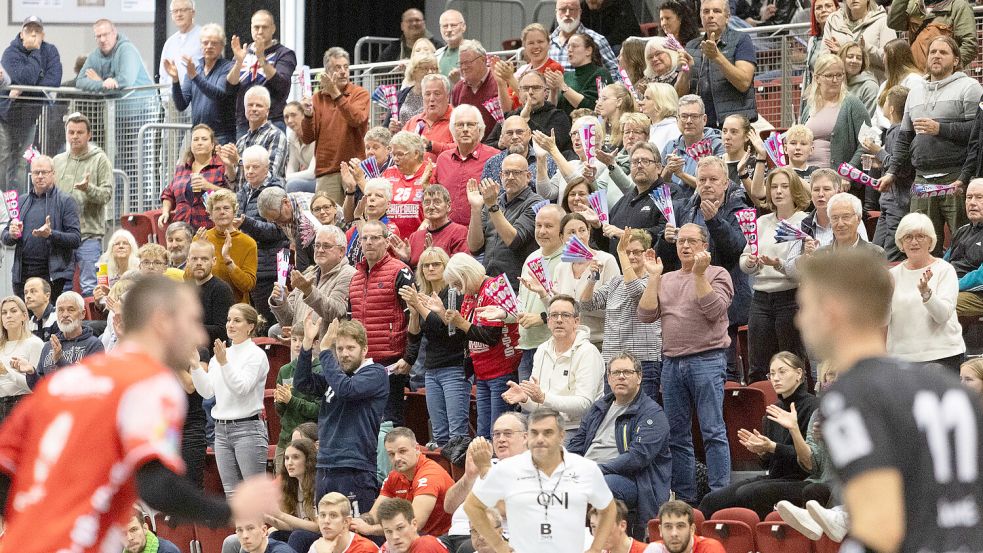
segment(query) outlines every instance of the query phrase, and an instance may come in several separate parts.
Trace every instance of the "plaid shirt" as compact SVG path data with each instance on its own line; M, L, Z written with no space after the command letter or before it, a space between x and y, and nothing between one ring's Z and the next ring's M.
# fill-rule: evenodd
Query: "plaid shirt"
M606 38L598 33L586 27L581 23L575 33L581 33L590 36L597 45L605 67L610 73L614 82L620 82L617 58ZM565 43L563 45L557 40L561 32L558 27L551 35L550 40L549 57L562 65L565 71L572 71Z
M191 180L193 173L191 163L185 163L177 166L174 177L168 186L161 193L161 201L167 200L171 203L173 215L170 220L187 222L195 228L212 228L213 224L209 217L205 208L205 196L206 192L196 193L192 191ZM216 155L211 158L208 163L200 172L201 176L209 183L224 188L230 188L226 179L224 165L221 159Z
M618 352L627 351L643 361L659 361L662 357L662 335L661 320L651 323L642 323L638 317L638 303L648 283L648 278L639 278L625 284L623 276L619 275L612 278L605 284L595 289L590 300L581 304L581 311L586 312L604 309L603 357L606 365Z
M285 172L288 148L286 136L281 130L273 125L269 120L254 131L249 130L237 140L236 146L240 156L248 146L261 145L270 152L270 173L285 179ZM242 184L244 180L244 172L240 166L238 183Z

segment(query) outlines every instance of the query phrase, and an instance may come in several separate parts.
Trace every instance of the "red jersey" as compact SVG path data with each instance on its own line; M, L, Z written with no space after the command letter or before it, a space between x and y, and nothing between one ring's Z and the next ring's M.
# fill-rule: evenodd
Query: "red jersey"
M698 535L694 535L693 542L692 553L726 553L726 550L720 542L712 538L705 537ZM665 543L661 540L656 543L663 544Z
M436 536L444 535L449 531L451 523L451 514L445 512L443 505L446 492L453 486L454 482L450 475L436 462L419 453L416 468L411 482L403 474L394 470L390 472L383 484L379 495L386 497L406 499L411 502L417 496L436 496L436 503L426 523L421 529L421 534Z
M488 327L502 327L502 338L497 344L490 346L481 342L469 341L469 351L472 361L476 377L480 380L488 380L510 374L516 371L521 359L521 353L518 349L519 332L517 323L506 323L488 320L474 314L476 308L491 305L496 305L485 291L492 278L487 278L482 285L477 296L467 295L463 299L460 311L461 315L473 324Z
M400 236L409 236L420 228L423 221L422 199L424 186L420 184L420 180L426 168L426 163L422 163L414 175L405 176L395 165L386 170L382 176L390 181L392 185L392 197L387 212L388 219L398 227Z
M0 468L12 479L6 506L5 550L21 553L67 551L86 552L119 551L126 523L132 516L132 505L137 499L133 475L143 465L155 459L174 472L183 473L184 467L180 454L181 432L187 407L185 393L171 371L146 355L123 347L108 354L90 357L43 380L35 392L19 404L0 429Z
M379 547L373 542L367 538L358 534L352 533L352 539L348 546L343 553L379 553Z
M413 541L409 548L407 553L447 553L447 547L435 537L431 535L424 535Z
M411 252L409 265L415 269L419 262L419 258L426 248L427 237L429 236L434 247L440 247L450 256L456 253L470 253L467 243L468 227L449 220L445 225L437 229L420 229L409 236L408 240Z
M639 541L632 538L632 543L628 553L643 553L646 548L648 544Z

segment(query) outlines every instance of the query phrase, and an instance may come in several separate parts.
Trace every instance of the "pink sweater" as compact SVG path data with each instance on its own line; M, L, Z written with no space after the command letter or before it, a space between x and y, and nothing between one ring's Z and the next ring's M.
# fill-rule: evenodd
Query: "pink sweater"
M715 349L729 348L730 340L727 331L729 323L727 312L734 295L732 280L728 272L721 267L712 265L705 271L713 292L697 299L693 274L679 270L662 275L659 291L659 307L654 310L638 308L638 319L645 324L662 318L663 356L680 357Z

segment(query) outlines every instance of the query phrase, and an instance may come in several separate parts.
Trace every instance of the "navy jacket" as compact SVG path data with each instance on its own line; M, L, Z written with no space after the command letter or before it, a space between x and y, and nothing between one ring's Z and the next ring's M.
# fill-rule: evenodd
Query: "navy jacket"
M30 51L24 48L21 38L17 34L3 53L0 63L11 79L11 85L45 86L54 87L60 86L62 75L62 68L59 53L55 46L47 42L42 42L40 48ZM6 98L0 99L0 118L9 124L20 125L33 125L36 118L40 115L42 106L45 101L42 92L23 92L19 99L13 100Z
M638 493L638 504L639 520L646 521L657 518L660 505L668 500L672 469L671 455L669 445L669 423L661 406L640 390L636 397L623 413L617 417L615 424L616 441L619 455L609 462L598 465L604 474L616 474L634 480ZM583 456L593 441L598 430L614 400L614 394L610 393L595 402L582 417L580 427L575 431L566 447L568 451Z
M43 210L44 215L51 217L52 233L48 239L50 247L49 276L52 280L59 279L72 280L74 273L74 253L81 243L79 212L75 200L54 187L42 197L37 196L32 188L31 192L20 201L19 209L22 221L26 213L33 209ZM9 235L9 223L0 234L0 239L6 246L15 246L14 262L11 270L12 282L22 284L22 260L24 236L29 234L35 229L24 227L22 236L16 240Z
M240 214L246 216L239 229L257 242L258 261L257 266L257 281L273 282L276 275L276 255L282 248L289 248L289 242L279 226L261 217L258 210L258 197L263 190L268 187L283 187L282 179L274 175L268 175L267 179L259 188L254 190L248 183L242 182L237 193L237 197Z
M26 379L30 388L34 389L40 379L60 369L75 364L85 357L104 351L104 347L99 337L94 336L90 328L83 323L81 335L73 339L67 339L61 331L54 333L61 343L62 354L58 362L53 359L50 341L43 346L39 363L34 374L27 375Z
M724 268L728 271L734 284L735 294L728 311L730 325L741 325L747 323L752 291L747 274L742 271L739 265L740 257L746 245L746 240L741 230L735 212L749 207L743 188L731 181L725 194L725 200L715 216L703 225L708 230L709 238L708 250L711 254L711 263ZM700 196L695 192L691 197L674 203L675 216L678 227L694 222L700 210ZM659 236L656 250L665 265L665 273L676 270L681 267L676 251L676 244L665 241L664 236Z
M233 61L228 59L221 58L217 60L211 72L206 75L204 69L204 58L200 58L196 64L197 74L193 80L185 77L183 81L172 82L172 97L177 111L185 111L190 105L192 125L205 124L210 126L218 137L231 137L231 142L235 143L235 107L234 98L237 88L228 84L226 78Z
M302 349L298 357L294 374L294 385L297 390L310 396L321 398L318 418L319 448L317 456L317 468L345 468L375 473L377 465L378 434L383 418L389 393L389 381L386 369L378 363L371 363L360 368L351 376L341 369L332 351L320 352L321 374L312 372L311 351Z

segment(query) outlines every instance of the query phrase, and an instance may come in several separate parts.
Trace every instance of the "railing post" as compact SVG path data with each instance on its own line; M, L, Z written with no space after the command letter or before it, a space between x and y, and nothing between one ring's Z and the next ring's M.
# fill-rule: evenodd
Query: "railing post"
M793 115L792 100L793 96L791 88L792 42L796 39L790 34L781 37L781 55L780 59L781 71L781 87L780 100L781 104L780 114L781 112L780 122L782 127L787 128L792 125Z

